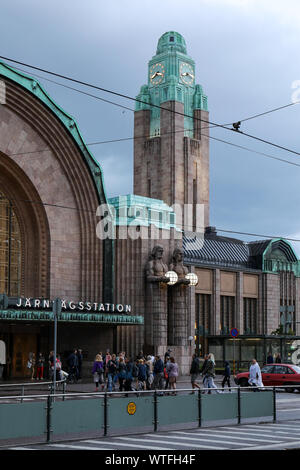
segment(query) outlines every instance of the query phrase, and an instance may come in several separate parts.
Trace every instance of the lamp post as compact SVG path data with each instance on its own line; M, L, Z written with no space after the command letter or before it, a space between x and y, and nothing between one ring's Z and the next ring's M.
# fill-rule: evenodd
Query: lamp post
M57 346L57 321L58 315L60 315L62 307L62 301L58 298L53 301L53 309L54 329L54 359L53 384L53 392L55 395L56 387L56 366Z

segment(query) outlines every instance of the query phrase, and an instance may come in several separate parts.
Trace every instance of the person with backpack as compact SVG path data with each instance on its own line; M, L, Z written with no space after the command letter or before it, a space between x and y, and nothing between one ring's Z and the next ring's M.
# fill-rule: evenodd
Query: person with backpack
M191 383L193 391L191 392L192 394L194 393L194 389L196 388L200 389L200 386L198 385L197 380L199 379L200 373L200 361L199 357L195 354L193 354L192 358L191 369L190 367Z
M163 389L164 371L164 364L162 360L159 355L156 355L155 358L154 367L153 372L154 370L154 378L153 385L153 389L157 389L161 390Z
M117 369L118 373L119 385L119 389L121 392L124 388L125 391L126 370L126 365L122 356L119 356L119 360Z
M225 361L224 377L222 383L222 388L226 387L225 386L225 384L226 382L230 392L231 392L230 376L231 374L230 365L228 361Z
M94 378L94 382L96 387L96 391L98 391L99 383L101 384L101 389L103 392L104 388L104 370L102 356L99 355L101 354L97 354L93 365L92 374Z
M138 370L138 389L140 390L144 390L146 389L147 373L147 367L145 364L144 359L140 359L139 361Z

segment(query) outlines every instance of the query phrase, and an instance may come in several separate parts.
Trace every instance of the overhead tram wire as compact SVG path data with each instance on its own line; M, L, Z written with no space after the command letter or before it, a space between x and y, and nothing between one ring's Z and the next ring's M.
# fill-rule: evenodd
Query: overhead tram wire
M96 95L91 94L70 86L66 85L36 74L31 74L34 76L41 79L48 81L52 83L66 88L71 90L105 102L125 109L134 112L135 110L127 107L118 103L110 101ZM208 134L203 134L203 136L222 143L233 146L237 148L251 152L272 159L286 163L295 166L300 166L299 164L277 157L242 146L211 136L206 135ZM112 143L123 142L142 138L144 139L149 138L149 135L142 135L144 136L139 136L94 142L85 144L88 146L105 144ZM37 150L30 152L21 152L8 155L11 156L16 156L29 154L34 153L38 153L46 151L52 151L48 148L44 148L46 149ZM159 135L158 137L166 135L171 134L182 132L191 132L195 129L181 129L179 130L166 132ZM240 121L241 123L245 120L254 118L291 105L297 102L269 111L255 115ZM18 70L25 72L24 70L17 67L14 67ZM207 126L211 128L215 126Z
M103 92L115 95L126 99L153 107L186 117L212 125L215 127L221 128L247 137L258 141L275 147L293 154L300 156L300 152L296 151L280 145L238 130L232 128L226 127L226 125L219 124L214 122L188 115L184 113L170 109L164 108L163 106L151 104L143 101L118 92L101 87L70 77L47 70L9 58L0 55L0 59L2 59L11 62L36 70L70 81L95 89L99 90Z

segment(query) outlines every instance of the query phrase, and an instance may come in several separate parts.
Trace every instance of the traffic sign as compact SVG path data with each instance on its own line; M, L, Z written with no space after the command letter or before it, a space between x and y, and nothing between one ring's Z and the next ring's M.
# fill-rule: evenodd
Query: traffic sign
M236 337L239 335L239 332L237 328L232 328L230 331L230 335L235 338Z

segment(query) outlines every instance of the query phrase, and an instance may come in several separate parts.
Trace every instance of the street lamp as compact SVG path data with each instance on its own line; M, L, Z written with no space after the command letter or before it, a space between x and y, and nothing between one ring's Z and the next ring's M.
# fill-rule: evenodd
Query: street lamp
M169 278L169 281L167 283L168 285L172 285L176 284L176 283L178 280L178 276L176 272L174 271L168 271L165 275L165 277Z
M190 281L190 284L188 284L192 287L197 285L198 283L198 277L195 273L191 273L191 272L187 274L186 273L185 278Z

